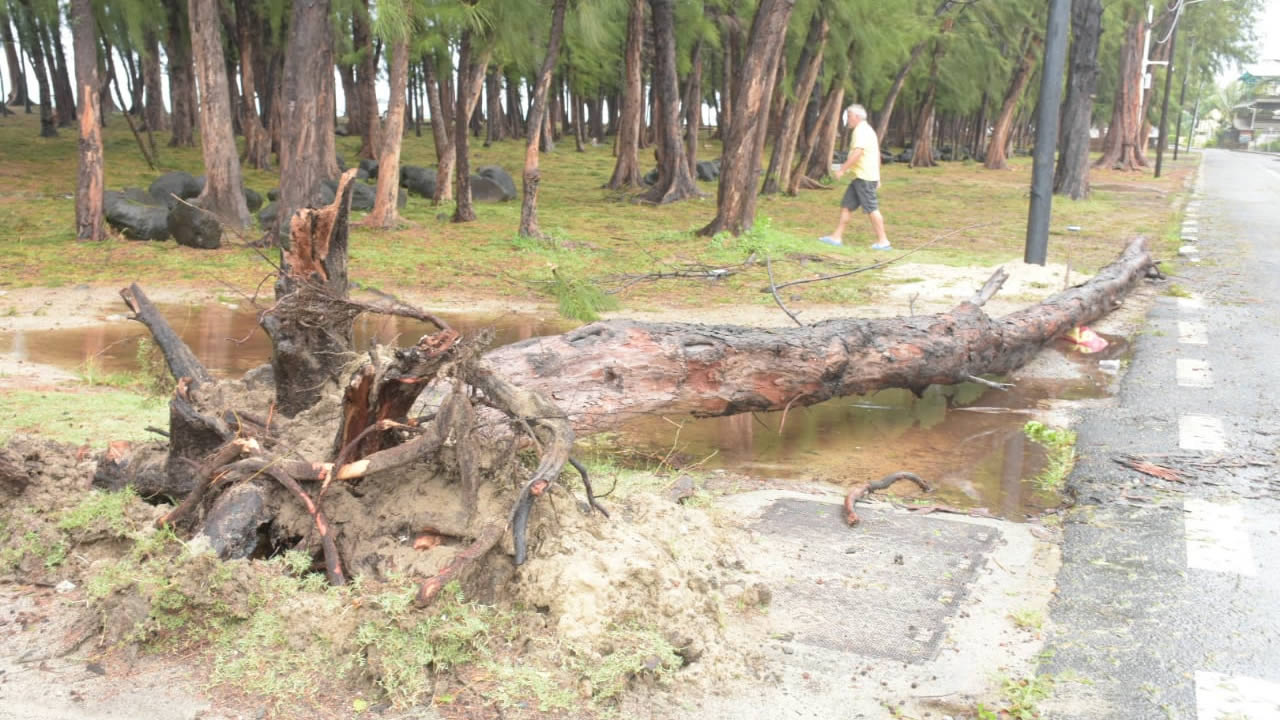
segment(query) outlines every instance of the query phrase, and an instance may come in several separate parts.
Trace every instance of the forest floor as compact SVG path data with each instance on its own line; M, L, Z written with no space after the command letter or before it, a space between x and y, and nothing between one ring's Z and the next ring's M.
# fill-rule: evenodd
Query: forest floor
M752 685L782 684L813 700L807 707L820 714L844 702L809 676L775 670L793 659L787 631L768 615L771 535L759 523L769 493L798 492L830 502L840 488L734 473L600 466L621 488L613 500L625 521L604 530L576 517L557 530L564 538L547 549L569 565L532 562L504 610L463 603L450 610L473 630L441 659L439 637L428 643L441 667L458 663L423 694L395 672L379 639L347 651L359 666L323 669L304 647L265 652L278 628L254 626L223 639L209 625L169 627L143 651L102 652L111 617L99 624L97 643L84 629L85 610L103 611L93 581L109 563L100 547L64 527L82 504L86 466L68 458L49 475L61 489L25 511L47 516L49 527L72 535L14 535L0 565L0 634L11 651L0 656L0 718L101 718L146 715L159 718L361 717L747 717L716 698ZM700 238L692 233L715 214L715 183L699 183L707 198L660 208L600 188L612 169L608 145L576 151L568 138L542 159L541 222L549 240L518 239L519 204L477 205L477 223L449 224L451 210L411 196L402 229L380 233L353 225L351 273L363 292L388 292L431 311L556 313L564 298L610 317L776 326L790 322L774 303L763 258L771 259L776 283L857 269L937 241L898 262L840 280L792 286L781 297L806 322L845 315L901 315L945 310L970 294L1003 263L1013 276L988 308L994 316L1038 301L1110 263L1131 237L1145 234L1160 257L1175 256L1183 191L1196 159L1167 163L1165 177L1095 169L1093 197L1078 203L1055 198L1048 267L1021 264L1031 160L1015 156L1008 171L989 171L972 162L944 163L933 169L886 166L880 195L895 252L869 251L869 227L857 216L840 250L818 244L838 213L838 191L760 198L757 229L743 237ZM77 141L68 129L50 141L37 137L38 118L21 114L0 119L0 145L9 149L0 171L0 328L0 367L0 440L32 448L49 439L98 452L112 439L141 439L146 425L164 425L166 413L145 372L105 374L92 366L58 367L22 361L12 349L23 333L124 322L118 289L137 281L160 303L244 305L257 292L269 293L268 260L243 241L212 252L113 237L99 244L77 243L71 234ZM1055 559L1052 523L1008 529L991 562L1015 572L998 580L984 569L970 592L998 600L951 628L952 640L1015 678L1033 663ZM885 712L964 716L982 698L999 703L1000 684L961 666L974 655L957 651L909 676L886 667L861 669L871 705ZM337 608L348 630L375 605L381 622L413 629L394 607L395 588L340 596L299 582L281 591L291 609L251 616L264 624ZM146 168L123 121L113 116L105 136L108 189L147 185L159 172ZM473 146L472 167L497 163L519 178L522 143ZM945 701L899 702L930 674L963 679ZM201 174L199 148L160 149L162 167ZM434 166L430 133L405 137L403 163ZM130 530L107 539L140 578L155 570L129 555L138 540ZM1140 328L1142 301L1101 326L1120 335ZM695 503L662 502L682 474L695 478ZM729 268L722 278L645 279L650 273ZM278 564L243 571L242 587L280 575ZM270 173L249 171L245 183L262 193L277 184ZM293 664L298 671L252 680L270 664ZM339 149L354 166L358 138L339 138ZM659 582L701 590L695 594L644 590ZM705 139L698 158L716 158L719 144ZM556 289L551 268L578 287ZM678 550L665 538L697 538ZM63 579L75 587L65 594L51 587ZM671 653L697 646L692 658Z

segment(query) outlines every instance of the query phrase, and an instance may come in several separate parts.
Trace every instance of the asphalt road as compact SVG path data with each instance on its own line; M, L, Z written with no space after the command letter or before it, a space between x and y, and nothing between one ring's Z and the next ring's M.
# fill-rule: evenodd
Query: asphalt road
M1138 339L1116 406L1087 416L1078 430L1081 460L1070 481L1081 506L1067 523L1057 597L1051 607L1052 634L1040 670L1057 678L1054 699L1042 707L1049 718L1116 719L1280 720L1280 391L1280 159L1274 156L1207 150L1181 234L1192 258L1172 281L1189 297L1163 296L1149 314L1146 331ZM1171 482L1138 473L1115 462L1127 454L1179 471L1184 482Z

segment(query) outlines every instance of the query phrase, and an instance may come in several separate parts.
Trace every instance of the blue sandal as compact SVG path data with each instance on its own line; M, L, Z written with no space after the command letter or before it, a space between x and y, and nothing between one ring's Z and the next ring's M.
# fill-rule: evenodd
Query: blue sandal
M843 243L829 236L823 236L818 239L819 242L829 245L837 247L843 247Z

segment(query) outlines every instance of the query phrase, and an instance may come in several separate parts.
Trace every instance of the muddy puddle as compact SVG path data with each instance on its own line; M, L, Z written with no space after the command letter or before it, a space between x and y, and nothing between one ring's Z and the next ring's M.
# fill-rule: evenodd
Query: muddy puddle
M860 397L842 398L784 413L760 413L708 419L647 418L627 425L608 452L622 463L645 468L698 466L779 481L817 480L846 485L903 470L917 473L935 485L934 501L962 507L979 508L1008 519L1021 520L1061 504L1056 494L1037 491L1031 480L1045 468L1045 451L1025 436L1023 426L1051 401L1105 397L1111 377L1104 369L1118 365L1129 349L1125 339L1106 336L1111 345L1101 354L1081 355L1063 344L1054 348L1082 367L1073 380L1025 380L1007 392L972 383L930 387L920 398L905 390L891 389ZM0 351L22 360L83 372L92 364L94 372L133 371L139 368L138 341L148 336L139 323L120 321L89 327L0 334ZM217 375L235 376L269 361L270 345L253 312L218 305L161 307L166 317L205 365ZM495 346L571 329L573 322L518 314L489 315L455 314L442 317L465 335L492 328ZM403 318L364 315L355 323L357 348L374 343L410 344L435 327ZM915 488L903 482L893 492L912 495Z

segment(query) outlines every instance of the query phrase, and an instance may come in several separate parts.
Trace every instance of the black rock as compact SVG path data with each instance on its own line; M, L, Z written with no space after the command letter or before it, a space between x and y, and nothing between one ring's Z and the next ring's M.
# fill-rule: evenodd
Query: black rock
M221 245L222 228L215 217L187 203L178 203L168 210L167 228L178 244L199 249L218 249Z
M894 162L894 155L890 152L886 150L882 149L881 152L881 164L888 164Z
M246 187L242 189L246 202L247 208L251 214L257 211L263 206L263 199L261 195L250 188Z
M477 174L493 181L501 187L506 195L505 200L514 199L517 195L517 190L512 176L500 166L493 165L478 167Z
M846 151L836 150L833 153L833 163L839 163L843 164L847 160L848 154Z
M698 180L707 181L714 181L718 179L720 171L718 162L706 161L696 163L696 172Z
M470 179L472 200L478 203L496 203L505 201L509 199L504 189L499 183L488 177L473 174Z
M336 197L337 183L335 180L321 180L316 183L311 194L313 207L319 207L332 204Z
M148 192L136 187L125 187L122 192L123 196L130 201L145 205L160 206L164 206L164 203L157 199Z
M659 170L656 168L643 176L642 181L645 184L650 186L656 184L659 176Z
M271 230L275 224L278 211L277 203L273 201L264 207L257 215L260 227L264 230Z
M407 165L400 168L400 185L412 193L429 198L434 197L437 181L436 169Z
M131 201L120 192L108 191L104 193L104 215L108 224L120 231L129 239L162 241L168 239L169 233L167 222L168 210L166 206L158 204L149 205Z
M374 159L366 158L360 160L359 167L360 169L366 171L368 178L376 178L379 165L378 161Z
M336 153L336 161L340 172L344 172L347 168L344 157L341 153Z
M170 196L174 195L183 199L189 199L198 196L203 188L203 183L188 173L179 171L164 174L150 184L148 191L156 200L169 206L177 202Z
M362 168L357 168L356 179L361 180L366 180L370 178L368 171Z
M275 187L267 190L267 201L274 202L279 200L280 191L279 187Z

